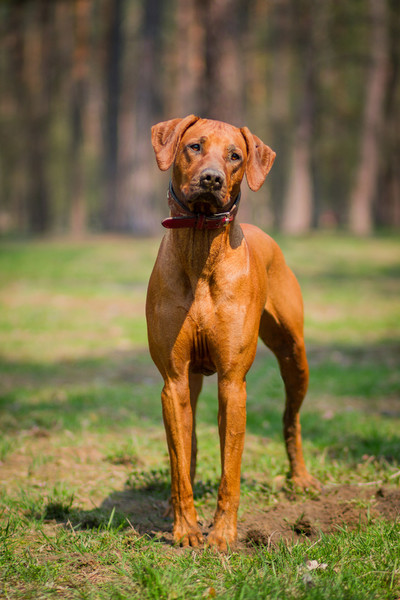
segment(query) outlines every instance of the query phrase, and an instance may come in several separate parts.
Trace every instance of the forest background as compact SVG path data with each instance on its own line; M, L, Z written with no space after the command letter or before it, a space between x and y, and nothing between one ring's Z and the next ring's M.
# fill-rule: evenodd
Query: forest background
M159 121L192 113L248 127L278 153L267 184L256 195L247 190L241 209L241 221L250 220L263 227L291 233L303 233L315 228L343 228L358 234L369 234L378 228L400 227L400 6L397 0L39 0L2 0L0 4L0 233L68 233L78 237L90 231L117 231L145 235L160 232L160 218L166 215L166 176L158 174L150 143L150 126Z

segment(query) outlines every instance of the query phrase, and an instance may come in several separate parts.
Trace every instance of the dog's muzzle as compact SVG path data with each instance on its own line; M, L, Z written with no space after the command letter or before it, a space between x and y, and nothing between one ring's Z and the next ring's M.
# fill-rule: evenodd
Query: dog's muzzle
M228 211L214 214L208 216L202 213L192 211L189 207L182 203L176 195L170 182L167 195L168 201L173 201L180 209L182 215L165 218L162 222L163 227L170 229L186 228L205 229L217 229L225 227L233 221L237 213L241 195L240 192Z

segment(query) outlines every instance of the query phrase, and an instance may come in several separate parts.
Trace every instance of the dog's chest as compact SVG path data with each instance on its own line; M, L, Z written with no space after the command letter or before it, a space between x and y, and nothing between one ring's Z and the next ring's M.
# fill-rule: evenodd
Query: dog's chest
M207 376L217 372L218 357L221 350L221 345L226 345L226 339L233 337L241 330L246 316L240 317L240 307L235 303L234 310L231 310L231 296L226 288L222 296L206 285L198 285L186 317L184 330L186 342L189 346L191 370L195 372L200 372Z

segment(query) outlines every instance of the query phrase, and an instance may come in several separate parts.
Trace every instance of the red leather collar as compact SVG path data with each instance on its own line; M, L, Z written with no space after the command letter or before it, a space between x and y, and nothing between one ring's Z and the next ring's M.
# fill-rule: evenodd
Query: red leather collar
M194 213L177 198L170 182L167 196L168 200L173 200L185 214L166 218L162 222L163 227L170 229L186 228L205 229L217 229L225 227L234 220L237 212L241 194L239 193L232 206L228 212L218 213L208 216L201 213Z

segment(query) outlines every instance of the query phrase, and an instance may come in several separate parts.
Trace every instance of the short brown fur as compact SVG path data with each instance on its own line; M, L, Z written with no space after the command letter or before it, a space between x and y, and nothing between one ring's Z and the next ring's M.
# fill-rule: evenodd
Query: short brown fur
M303 336L303 309L301 293L297 280L286 264L278 244L254 225L240 225L236 219L226 227L212 231L187 228L168 231L163 238L149 284L146 309L150 353L163 378L162 405L171 465L171 499L174 515L174 540L183 545L199 546L203 541L194 505L192 487L196 466L195 409L204 374L218 372L219 429L221 452L221 478L213 527L206 542L222 551L235 542L237 535L237 514L240 492L240 472L246 421L246 375L255 357L258 335L277 356L286 392L286 403L284 415L284 435L293 481L300 488L319 488L319 483L308 473L303 459L299 410L308 386L308 369ZM175 119L157 124L152 129L152 141L159 167L165 171L172 165L172 186L179 200L190 209L211 214L229 210L239 192L245 174L250 188L255 191L260 188L274 161L275 153L245 127L240 129L227 124L190 115L184 119ZM202 173L219 173L219 190L202 187ZM179 215L179 210L170 199L171 216Z

